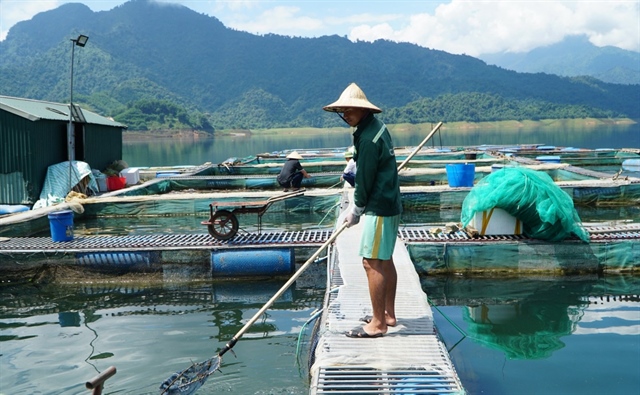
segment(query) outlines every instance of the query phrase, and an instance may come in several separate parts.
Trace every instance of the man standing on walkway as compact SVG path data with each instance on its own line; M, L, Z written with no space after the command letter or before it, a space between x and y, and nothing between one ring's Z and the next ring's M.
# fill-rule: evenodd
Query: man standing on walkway
M354 128L353 139L355 149L354 158L358 168L355 179L354 209L346 215L345 221L349 227L358 224L362 215L364 227L359 251L366 272L373 314L362 318L366 323L363 327L354 328L345 334L350 337L363 338L379 337L387 332L389 326L396 326L395 301L397 282L397 274L392 257L396 241L402 207L395 153L393 143L386 125L374 116L380 109L368 101L364 92L353 82L342 93L337 101L324 107L324 111L337 112L345 122Z

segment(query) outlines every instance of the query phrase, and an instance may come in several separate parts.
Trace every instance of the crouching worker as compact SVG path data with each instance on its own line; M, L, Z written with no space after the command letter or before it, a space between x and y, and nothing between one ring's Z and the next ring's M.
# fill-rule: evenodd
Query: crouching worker
M284 188L285 193L291 188L294 191L299 190L303 179L312 177L305 171L300 163L302 156L295 151L286 156L287 160L277 178L279 185Z
M345 160L348 162L341 176L341 180L346 182L353 187L355 186L355 176L357 169L356 163L353 158L355 149L352 145L344 154Z

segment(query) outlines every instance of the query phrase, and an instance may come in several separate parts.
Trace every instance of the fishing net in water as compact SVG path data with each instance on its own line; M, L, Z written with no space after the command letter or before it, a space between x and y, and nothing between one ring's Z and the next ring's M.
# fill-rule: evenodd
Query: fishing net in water
M194 394L219 367L221 362L221 357L217 355L203 362L194 363L188 368L182 371L174 373L160 385L161 395L187 395Z
M504 210L521 221L523 225L523 232L527 237L551 241L561 241L573 234L585 242L589 242L589 235L582 226L571 197L555 184L553 180L548 174L523 167L506 167L481 179L471 190L463 202L461 216L462 226L467 226L477 213L497 208Z

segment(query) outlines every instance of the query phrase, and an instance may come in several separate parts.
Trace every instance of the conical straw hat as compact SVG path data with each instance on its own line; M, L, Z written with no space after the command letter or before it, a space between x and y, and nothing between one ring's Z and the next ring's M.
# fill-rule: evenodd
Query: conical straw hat
M362 108L369 109L375 113L380 113L382 110L368 101L364 93L355 83L351 83L342 93L337 101L322 108L326 111L335 112L343 112L347 108Z
M295 159L300 160L304 158L296 151L294 151L292 152L285 157L288 159Z
M355 151L355 147L354 146L350 146L344 153L344 157L347 158L353 158L354 156Z

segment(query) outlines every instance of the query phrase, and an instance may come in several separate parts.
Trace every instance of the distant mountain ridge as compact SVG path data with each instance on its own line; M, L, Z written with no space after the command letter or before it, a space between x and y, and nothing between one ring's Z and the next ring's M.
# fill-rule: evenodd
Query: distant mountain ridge
M318 127L341 125L339 118L320 109L334 100L350 82L357 82L375 104L383 108L386 122L470 121L554 117L626 117L640 119L640 86L612 84L589 78L564 78L552 75L519 73L488 65L476 58L423 48L412 44L383 41L354 43L343 37L297 38L269 34L261 36L226 28L218 19L197 13L183 6L161 4L144 0L132 0L109 11L93 12L83 4L69 3L14 25L0 47L0 94L63 102L69 102L70 39L81 33L90 37L85 48L75 48L74 83L74 102L84 104L101 113L127 123L133 120L117 118L139 101L159 100L176 104L192 112L205 114L215 128Z
M494 65L519 72L536 73L540 72L570 77L579 76L590 76L606 82L620 84L640 84L640 53L609 46L605 47L598 47L590 43L586 36L574 36L565 38L562 42L544 47L537 48L527 53L515 54L510 53L483 55L478 58L489 64Z

